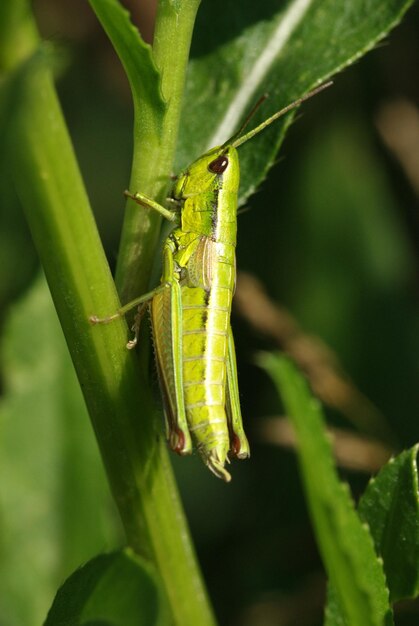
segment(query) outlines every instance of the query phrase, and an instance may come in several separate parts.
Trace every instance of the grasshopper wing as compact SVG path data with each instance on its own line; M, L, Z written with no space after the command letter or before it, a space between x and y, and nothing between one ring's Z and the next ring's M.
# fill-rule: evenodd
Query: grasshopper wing
M159 380L163 398L169 442L172 449L180 454L189 454L193 449L186 418L183 385L182 356L182 315L181 288L174 272L173 255L170 242L166 242L163 261L163 278L162 282L166 283L166 289L154 296L151 303L151 313L153 336Z

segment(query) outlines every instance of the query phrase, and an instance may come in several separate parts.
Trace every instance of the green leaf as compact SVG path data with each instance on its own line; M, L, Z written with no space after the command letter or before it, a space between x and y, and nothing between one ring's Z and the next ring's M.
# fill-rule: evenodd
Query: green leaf
M131 22L129 12L116 0L88 0L91 5L115 49L124 68L131 87L135 106L138 107L141 102L144 108L145 103L149 114L148 123L154 122L155 126L154 132L158 132L160 128L162 117L165 111L165 106L160 89L160 76L152 58L151 47L143 41L137 29Z
M371 0L367 3L363 0L292 0L286 3L279 3L275 0L266 0L262 3L238 3L234 0L214 0L203 4L198 15L192 50L194 58L190 66L185 97L176 166L178 171L207 149L223 142L232 135L254 103L266 91L270 98L259 110L251 124L253 126L352 63L368 51L394 27L411 4L413 0ZM242 203L261 181L272 164L293 115L289 115L240 149L242 180L240 195ZM324 94L317 97L325 102Z
M106 546L113 546L117 540L116 521L108 488L78 382L45 280L41 276L22 301L15 305L4 329L1 355L4 374L4 394L0 407L0 477L0 518L1 522L0 545L0 622L13 626L39 626L59 582L81 563Z
M376 556L371 536L366 525L361 523L346 485L340 483L333 462L331 448L324 431L324 420L319 402L311 396L307 385L295 368L286 358L279 355L262 354L259 358L259 363L270 374L282 396L286 411L296 431L300 469L319 548L331 583L334 587L344 617L351 626L379 626L392 624L392 620L382 563Z
M146 561L127 549L123 551L107 555L101 555L93 559L74 573L70 577L59 590L45 622L45 626L76 626L85 624L91 626L165 626L170 623L166 604L154 570Z
M359 515L369 526L377 552L382 558L392 601L417 597L419 593L419 502L417 457L419 444L403 452L383 467L377 476L371 480L359 504Z
M382 559L391 600L395 601L408 598L415 598L418 594L419 560L419 524L417 460L418 445L405 451L382 468L376 478L372 479L359 504L359 515L368 525L374 542L376 551ZM335 588L331 585L328 591L328 598L326 612L327 617L326 626L347 626Z

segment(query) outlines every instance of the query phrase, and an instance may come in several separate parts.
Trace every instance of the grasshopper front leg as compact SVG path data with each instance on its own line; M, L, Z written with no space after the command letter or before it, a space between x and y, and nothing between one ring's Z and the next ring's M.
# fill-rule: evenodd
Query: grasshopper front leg
M152 209L159 213L168 220L172 222L176 222L180 219L177 211L172 211L167 209L152 199L145 195L140 192L132 193L128 190L124 191L124 195L132 200L141 206Z

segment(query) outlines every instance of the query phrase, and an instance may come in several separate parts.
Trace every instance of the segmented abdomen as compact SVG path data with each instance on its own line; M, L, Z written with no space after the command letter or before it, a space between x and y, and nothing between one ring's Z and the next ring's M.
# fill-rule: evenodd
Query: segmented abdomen
M234 246L222 244L216 244L220 251L212 273L210 290L197 287L182 286L183 377L185 406L189 429L193 433L198 447L208 454L213 447L224 448L226 455L229 449L229 436L225 408L227 337L235 279Z

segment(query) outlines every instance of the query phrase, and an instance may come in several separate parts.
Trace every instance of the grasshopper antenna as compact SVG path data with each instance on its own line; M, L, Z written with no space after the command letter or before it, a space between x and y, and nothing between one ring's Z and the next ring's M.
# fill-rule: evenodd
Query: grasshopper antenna
M241 134L247 126L252 118L256 112L267 98L268 98L268 94L264 93L258 100L254 105L248 114L238 130L224 145L231 145L232 140L234 141L235 138L239 138Z
M242 131L248 123L252 116L259 107L261 103L268 97L265 95L260 98L249 114L239 130L225 145L230 145L236 148L253 137L280 117L281 117L304 102L332 85L334 81L328 81L304 95L277 112L259 125L247 133L241 136L239 136Z

